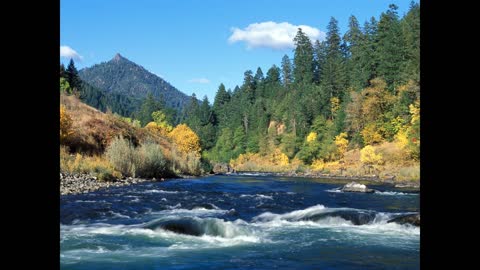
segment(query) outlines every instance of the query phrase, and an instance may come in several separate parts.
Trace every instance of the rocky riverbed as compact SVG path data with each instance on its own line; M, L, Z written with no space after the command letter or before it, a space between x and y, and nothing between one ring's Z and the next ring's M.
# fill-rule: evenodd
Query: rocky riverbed
M156 181L164 181L164 179L146 179L134 178L130 177L123 179L118 179L114 181L100 181L95 177L91 175L87 174L80 174L60 173L60 195L74 194L85 193L94 191L103 188L116 187L139 183L145 182Z

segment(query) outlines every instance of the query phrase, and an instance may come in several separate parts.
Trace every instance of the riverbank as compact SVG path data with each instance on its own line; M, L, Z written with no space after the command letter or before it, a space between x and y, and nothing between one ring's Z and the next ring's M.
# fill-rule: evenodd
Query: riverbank
M134 178L130 177L123 179L117 179L114 181L99 181L96 177L89 174L82 174L60 173L60 195L70 195L91 192L104 188L125 186L128 185L146 182L166 181L162 178L157 180L153 179L148 179Z
M152 179L134 178L130 177L113 181L100 181L96 177L89 174L82 174L60 173L60 195L70 195L91 192L104 188L117 187L146 182L162 182L170 179L170 178ZM397 188L411 189L420 191L420 181L397 181L393 178L387 179L380 178L377 176L351 176L315 173L287 172L237 172L235 173L217 173L217 175L253 174L264 174L282 177L295 177L315 179L320 179L325 182L331 182L344 184L352 181L356 181L363 184L382 184L391 186ZM194 176L182 175L177 178L171 178L174 179L195 178ZM198 177L210 176L208 175L203 175Z
M367 176L360 176L338 175L333 174L311 173L299 173L292 172L288 173L279 173L275 175L282 176L295 177L316 178L336 180L353 181L357 181L361 182L363 181L371 183L378 183L391 185L400 188L416 188L420 189L420 181L413 180L409 181L399 181L394 178L396 177L385 178L381 178L377 175Z
M295 177L317 179L328 180L325 182L346 183L353 181L356 181L363 184L382 184L391 186L397 188L417 189L420 190L420 181L413 180L409 181L397 181L394 177L386 178L381 178L375 175L369 176L360 176L340 175L319 173L305 172L263 172L243 171L239 171L234 173L218 173L228 175L241 174L266 174L281 177Z

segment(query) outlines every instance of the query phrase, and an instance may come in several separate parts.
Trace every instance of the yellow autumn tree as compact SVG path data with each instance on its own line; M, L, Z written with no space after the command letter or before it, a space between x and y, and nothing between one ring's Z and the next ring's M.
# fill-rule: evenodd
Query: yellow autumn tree
M287 155L282 152L281 151L280 149L276 148L271 155L270 160L273 164L283 166L287 166L289 163L289 159Z
M383 163L383 158L381 154L379 154L375 153L375 150L373 146L369 145L366 146L360 150L360 160L363 164L368 165L375 165Z
M370 81L371 85L372 86L365 88L362 92L363 99L361 107L362 114L361 116L365 122L374 122L380 119L382 115L386 112L387 108L395 102L395 98L387 89L387 85L385 81L379 78L375 78Z
M169 132L173 129L169 128L163 127L159 125L155 122L150 122L145 126L145 130L146 129L152 132L157 133L163 136L168 136Z
M409 128L405 126L401 128L400 129L395 136L394 139L395 144L401 149L406 149L408 145L409 141L408 136Z
M166 119L166 114L161 111L156 111L152 113L152 117L154 121L148 123L145 127L147 129L151 131L159 134L163 136L168 136L169 132L170 132L174 129L173 128L168 122Z
M315 171L320 171L324 170L325 166L325 164L323 160L321 159L315 159L312 163L311 168Z
M331 107L331 111L332 115L335 115L336 113L340 108L340 99L337 97L333 97L330 99Z
M373 144L377 144L382 142L383 140L383 138L375 124L376 123L370 123L365 126L365 127L361 132L362 138L363 136L364 143L368 145Z
M63 143L73 132L72 126L73 122L70 116L67 112L65 107L62 104L60 107L60 143Z
M178 124L169 134L169 135L178 147L180 151L184 153L193 152L199 154L201 150L200 144L200 140L197 134L192 130L185 124Z
M316 140L317 136L317 133L315 132L310 132L306 139L309 143Z
M343 132L341 133L335 137L335 144L341 157L342 159L343 157L345 152L346 152L349 141L346 139L347 135L347 133Z

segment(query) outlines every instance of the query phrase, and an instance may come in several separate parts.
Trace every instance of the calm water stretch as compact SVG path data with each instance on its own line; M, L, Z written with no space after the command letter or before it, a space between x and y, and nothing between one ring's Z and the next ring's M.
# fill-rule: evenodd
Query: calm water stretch
M382 192L370 194L343 193L336 190L341 184L324 183L310 179L279 177L264 175L238 175L234 176L220 176L142 184L99 191L81 195L61 196L60 245L60 263L62 269L280 269L419 269L420 245L420 228L386 222L392 218L404 214L419 212L419 194L401 192L387 187L368 185Z

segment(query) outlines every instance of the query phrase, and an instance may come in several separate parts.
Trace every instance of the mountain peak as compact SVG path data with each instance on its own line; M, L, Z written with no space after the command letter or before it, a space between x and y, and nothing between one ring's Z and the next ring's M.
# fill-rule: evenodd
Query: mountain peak
M103 62L88 68L81 69L78 74L82 80L105 93L112 95L119 95L139 101L147 97L148 93L152 93L155 98L163 97L167 107L178 109L180 111L189 103L191 98L161 78L153 74L141 66L124 57L117 52L110 61ZM138 109L137 103L132 103L130 108Z
M123 59L126 59L124 57L119 54L121 53L116 53L116 54L112 60L114 61L118 61L117 62Z

